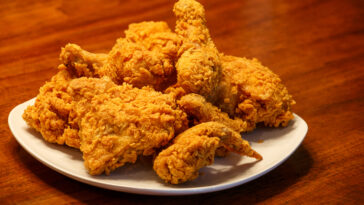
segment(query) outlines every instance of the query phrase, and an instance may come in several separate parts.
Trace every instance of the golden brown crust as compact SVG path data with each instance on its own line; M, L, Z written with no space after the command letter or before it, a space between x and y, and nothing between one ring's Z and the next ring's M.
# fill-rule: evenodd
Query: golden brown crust
M153 167L156 172L165 182L175 184L183 183L184 182L195 179L198 175L198 170L203 167L212 164L214 160L215 152L218 147L223 147L229 151L255 158L261 161L262 157L250 147L249 143L241 138L240 134L220 123L214 122L208 122L206 123L202 123L187 130L176 137L172 145L158 154L154 162L154 166Z
M286 126L293 117L291 107L295 102L277 75L262 65L255 59L251 60L220 54L217 50L206 26L205 11L201 4L193 0L179 0L175 5L173 10L177 18L175 33L171 31L165 22L143 22L129 25L124 38L120 38L108 54L94 54L86 51L74 44L67 44L62 50L60 57L62 64L58 68L62 70L41 88L35 104L25 110L23 117L29 125L39 131L47 142L64 144L81 149L89 173L93 175L108 173L126 163L134 163L140 155L152 155L165 146L171 145L158 155L154 163L154 168L158 175L167 182L175 184L194 179L198 176L198 169L213 163L214 156L225 156L229 151L261 159L260 155L253 150L246 141L238 133L253 130L257 123L263 123L267 126ZM187 117L194 119L194 125L189 130ZM177 106L176 99L180 99Z
M182 39L176 34L171 31L165 22L157 22L151 21L131 24L125 32L126 37L118 39L116 43L108 54L94 54L84 50L75 44L68 44L63 48L59 58L72 74L78 77L101 77L106 76L112 79L115 83L120 84L126 82L140 88L147 85L151 86L157 90L163 90L169 86L176 82L176 76L175 63L177 59L178 52L182 43Z
M184 96L178 101L178 104L189 116L193 116L195 119L194 124L196 125L205 122L218 122L223 124L229 127L237 132L243 132L247 131L247 122L244 121L237 117L233 119L230 118L227 113L223 112L217 107L206 101L204 97L200 95L192 93Z
M67 70L62 70L52 77L51 81L45 83L45 85L41 87L38 95L35 104L27 107L22 116L24 120L28 123L28 125L40 132L45 140L52 143L62 144L66 144L69 146L77 148L80 146L80 141L77 134L78 131L76 127L71 126L68 122L69 114L72 109L72 97L67 92L67 87L72 78L71 74Z
M183 88L188 93L196 93L205 97L209 101L215 101L215 92L220 79L220 70L221 64L218 52L211 38L206 23L204 7L198 2L191 0L180 0L175 5L173 10L177 19L175 32L183 38L183 44L180 50L180 55L176 65L177 75L177 85Z
M107 61L100 71L100 76L109 76L112 80L118 84L126 82L140 88L147 85L151 86L157 90L162 90L176 81L175 79L175 69L174 65L177 58L177 53L182 43L180 37L171 31L165 22L144 22L136 24L131 24L126 32L126 38L119 38L110 53Z
M97 175L105 172L106 174L118 167L122 166L126 163L134 163L139 155L153 155L156 149L165 145L173 138L175 134L187 128L187 117L185 113L177 107L173 96L154 91L152 88L146 87L142 89L134 88L131 85L125 84L118 86L107 79L83 78L72 80L69 87L69 92L81 97L79 102L75 105L75 109L76 120L80 129L79 133L81 140L81 148L86 167L91 175ZM95 90L102 91L96 93ZM90 99L86 96L92 96Z
M60 60L70 73L77 77L99 77L98 73L100 69L106 62L108 55L101 53L97 54L91 53L82 49L81 47L75 44L68 43L65 47L61 49Z
M237 116L249 123L249 130L254 129L256 123L262 122L267 126L272 126L277 127L281 125L284 126L293 118L293 116L290 110L292 105L296 103L289 94L286 88L282 83L279 77L266 67L265 67L256 59L251 60L232 56L222 55L222 74L221 83L219 89L219 100L217 104L220 108L231 116Z

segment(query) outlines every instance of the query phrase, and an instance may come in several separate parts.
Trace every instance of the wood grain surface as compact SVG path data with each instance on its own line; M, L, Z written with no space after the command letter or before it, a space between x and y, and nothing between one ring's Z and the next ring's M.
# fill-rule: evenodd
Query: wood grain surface
M225 191L191 196L165 197L136 195L106 190L81 183L64 176L43 165L27 153L16 141L9 129L7 119L10 110L18 104L36 96L39 88L57 72L56 68L59 63L58 57L61 47L70 42L78 44L87 50L95 52L107 52L130 23L148 20L165 20L173 28L175 19L172 12L174 1L162 0L139 1L135 0L108 0L69 1L51 0L1 0L0 5L0 188L0 204L95 204L202 204L362 204L364 200L364 20L364 2L351 0L304 0L300 1L280 0L201 0L207 12L207 22L212 36L219 50L227 54L257 58L281 77L297 102L292 110L308 122L309 129L307 137L295 153L283 164L268 174L251 182Z

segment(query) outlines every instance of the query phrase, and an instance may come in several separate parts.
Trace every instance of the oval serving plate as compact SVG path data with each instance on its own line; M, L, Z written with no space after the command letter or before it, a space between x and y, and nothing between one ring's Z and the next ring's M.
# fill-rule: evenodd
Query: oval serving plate
M246 183L259 177L267 173L275 168L285 161L298 147L302 142L306 135L308 127L305 121L294 113L294 118L286 128L258 128L252 132L243 135L243 138L249 141L252 147L263 156L263 160L258 162L253 159L247 157L243 157L232 153L224 158L215 158L215 163L200 170L202 174L196 180L178 185L172 185L164 183L155 173L152 168L152 163L150 159L141 159L135 164L129 164L119 168L113 172L108 176L103 175L99 176L92 176L88 174L83 164L82 154L79 150L65 146L48 143L43 140L41 134L30 128L22 118L22 115L27 106L34 104L35 99L32 99L17 106L10 112L8 120L10 129L21 146L35 158L45 165L58 172L64 175L84 183L103 188L119 191L132 193L152 195L186 195L213 192L231 188Z

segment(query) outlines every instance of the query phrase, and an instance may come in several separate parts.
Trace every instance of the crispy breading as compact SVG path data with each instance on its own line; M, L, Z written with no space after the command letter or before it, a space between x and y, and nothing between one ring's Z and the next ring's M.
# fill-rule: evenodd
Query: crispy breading
M253 60L225 55L221 55L222 65L222 76L219 91L219 95L217 104L221 109L223 111L229 113L229 115L239 117L243 120L248 122L249 127L248 130L254 129L257 123L263 122L267 126L272 126L277 127L281 125L286 126L293 116L290 110L292 105L296 103L288 92L286 88L282 83L280 78L269 69L261 64L258 60L254 59Z
M251 148L248 142L242 139L239 133L220 123L216 122L209 122L205 123L202 123L187 130L176 137L172 145L158 154L154 162L153 168L161 179L168 183L177 184L192 180L199 176L198 171L203 167L212 164L214 161L215 151L218 147L222 146L229 151L261 160L262 158L258 153Z
M177 84L169 89L168 92L173 92L175 87L182 87L186 93L196 93L205 97L209 101L215 101L215 93L220 77L221 62L216 48L211 38L206 23L204 7L196 1L192 0L179 0L174 6L173 10L177 19L175 32L183 38L183 44L179 52L180 55L176 65L177 75Z
M78 129L68 123L69 114L72 109L72 97L67 92L67 88L70 81L73 77L67 70L62 70L52 77L51 81L47 82L41 87L37 96L35 104L27 107L22 116L28 125L40 132L45 140L52 143L62 144L66 144L69 146L77 148L80 146L80 141L77 133Z
M223 112L217 107L206 101L203 96L196 94L192 93L182 97L178 102L178 104L189 116L193 116L195 120L194 123L196 125L204 122L208 122L212 121L221 123L229 127L237 132L243 132L247 131L247 122L244 121L237 117L233 119L230 118L227 113Z
M85 51L75 44L68 44L62 50L60 58L64 65L69 69L71 73L75 73L77 77L98 77L107 76L112 79L115 83L120 84L126 82L140 88L147 85L151 86L157 90L162 90L176 82L176 76L175 63L177 60L178 51L182 43L182 39L177 34L173 33L165 22L145 22L130 24L128 30L125 31L126 37L118 39L116 43L108 54L95 54Z
M77 77L99 77L98 71L106 62L108 56L107 54L99 53L98 54L87 52L89 51L84 50L79 46L75 44L68 43L65 47L61 49L60 60L67 69L71 73Z
M97 175L104 172L108 174L118 167L122 166L126 163L134 163L139 155L151 155L155 153L155 149L159 148L167 144L176 134L187 128L187 117L185 113L178 108L172 95L164 94L155 91L151 88L145 87L141 89L135 88L128 84L116 85L110 80L106 78L101 79L91 78L80 78L71 81L68 90L75 96L80 96L80 100L74 107L75 114L79 129L79 135L81 139L81 150L85 161L85 165L91 175ZM93 91L99 89L104 88L103 92L96 93Z
M173 10L177 19L175 32L171 31L166 22L145 22L130 24L125 33L125 37L119 38L109 53L91 53L74 44L68 44L61 50L59 72L41 88L34 105L28 107L24 112L23 117L26 122L40 132L45 140L52 143L65 144L82 150L85 166L91 175L107 174L126 163L134 163L140 155L158 155L155 159L153 168L164 181L174 184L182 183L196 178L200 168L212 164L215 156L225 156L229 151L261 160L261 156L251 148L248 142L242 139L239 133L253 130L259 122L269 126L286 126L293 117L291 106L295 103L278 76L255 59L251 60L222 54L217 50L206 25L205 11L202 5L194 0L179 0L174 6ZM188 124L192 118L193 123Z

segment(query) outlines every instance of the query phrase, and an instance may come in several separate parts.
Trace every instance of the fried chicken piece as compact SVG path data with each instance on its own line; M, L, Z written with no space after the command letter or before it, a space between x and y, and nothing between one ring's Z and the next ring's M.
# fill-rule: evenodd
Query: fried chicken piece
M45 140L52 143L62 144L66 144L69 146L77 148L80 146L80 140L78 136L78 128L70 125L68 121L69 115L72 109L72 96L67 93L67 88L73 76L66 70L62 70L52 77L51 81L45 83L45 85L41 87L38 95L36 99L35 104L27 107L22 116L28 125L40 132Z
M108 55L101 53L95 54L84 50L79 46L75 44L68 43L65 47L61 49L60 60L69 71L71 73L77 77L99 77L98 72L102 66L106 63Z
M154 162L153 168L161 179L168 183L177 184L192 180L198 177L199 173L198 174L199 169L213 163L216 149L220 146L224 146L229 151L255 158L261 161L262 157L258 153L251 148L248 142L242 139L239 133L220 123L214 122L208 122L206 123L202 123L191 128L178 135L171 146L159 153Z
M40 132L46 141L52 143L56 143L61 145L65 144L71 147L78 148L80 147L80 137L77 135L79 130L78 125L75 121L74 105L82 98L90 100L93 95L85 95L81 97L75 93L70 92L68 88L71 81L77 77L73 75L62 65L59 66L60 71L55 75L52 78L50 82L46 82L40 89L40 91L36 98L35 104L27 107L22 116L29 126ZM92 87L94 95L102 92L106 89L101 83L100 85Z
M177 76L177 84L167 90L172 93L176 87L182 87L186 93L196 93L205 97L209 101L214 101L216 90L220 77L221 64L218 52L211 38L208 30L206 26L205 12L203 6L199 3L193 0L179 0L174 6L173 10L177 19L175 32L183 38L183 44L179 52L180 56L176 64Z
M111 51L107 62L102 69L101 74L111 77L113 81L119 84L122 82L126 82L140 88L146 85L149 85L158 90L162 90L169 86L171 79L175 78L175 69L174 65L177 58L177 53L182 42L178 35L172 32L171 31L165 22L144 22L137 24L131 24L126 32L126 39L118 39L116 44Z
M208 102L207 102L203 96L196 94L192 93L182 97L178 102L178 105L190 116L194 116L195 120L194 124L196 125L205 122L218 122L227 126L239 133L247 131L247 122L244 121L237 117L233 119L230 118L227 113L221 111L219 108Z
M204 6L193 0L179 0L174 7L174 12L177 18L175 33L171 31L165 22L144 22L130 25L123 38L119 38L109 54L96 54L86 51L74 44L67 44L62 50L60 57L63 64L59 66L61 70L48 82L42 87L34 105L27 108L23 115L24 120L42 134L43 138L49 142L68 145L80 149L83 153L86 168L91 175L107 174L126 163L134 163L140 155L151 155L168 144L175 135L179 134L171 146L159 153L154 162L153 168L162 179L173 184L182 183L197 178L199 168L212 164L215 156L221 156L231 152L249 156L259 160L263 158L250 147L248 142L242 139L238 132L253 130L257 123L263 122L267 126L286 126L293 116L289 108L295 103L277 75L262 65L255 59L251 60L220 54L213 43L206 25ZM195 126L187 130L188 121L186 113L195 118ZM168 87L166 95L154 90L164 91ZM176 98L181 98L178 102L179 108L176 103Z
M146 22L136 23L130 24L128 28L125 32L125 38L134 43L142 44L147 50L152 51L156 51L162 53L166 56L168 56L168 64L173 64L173 62L177 60L177 56L179 48L182 44L182 40L176 33L172 32L167 23L162 21L155 22L153 21L144 21Z
M222 76L219 88L218 104L222 111L226 112L231 116L239 117L244 121L248 122L248 130L253 130L257 123L263 122L266 126L277 127L281 125L286 126L293 117L291 110L290 112L291 106L296 103L289 94L286 88L281 82L280 78L269 69L265 67L256 59L250 60L233 56L221 55L222 65Z
M231 119L227 113L221 111L219 108L208 102L207 102L203 96L192 93L184 96L178 101L179 106L190 116L194 116L194 124L196 125L205 122L218 122L227 126L239 133L248 131L248 122L244 121L237 117ZM215 155L219 157L224 157L228 155L230 151L221 146L215 150Z
M83 50L78 46L74 44L68 44L62 51L60 58L64 65L79 77L85 76L88 77L98 77L107 76L111 78L115 83L120 84L126 82L140 88L144 86L149 85L158 90L163 90L167 87L176 82L176 73L174 65L177 58L177 54L182 42L181 38L177 34L173 33L165 22L151 22L145 22L130 24L128 30L125 31L126 37L118 39L111 51L107 54L93 54Z
M155 150L165 145L178 133L187 128L187 117L185 113L177 107L175 100L173 95L163 94L147 87L141 89L135 88L130 85L125 83L120 86L115 85L112 81L106 78L99 79L95 78L80 78L71 81L67 91L74 96L79 96L80 100L74 107L76 119L75 120L78 124L81 141L81 149L85 162L85 166L91 175L98 175L104 172L108 174L115 169L127 163L134 163L139 155L151 155L155 153ZM96 94L93 91L101 88L105 88L102 93Z

